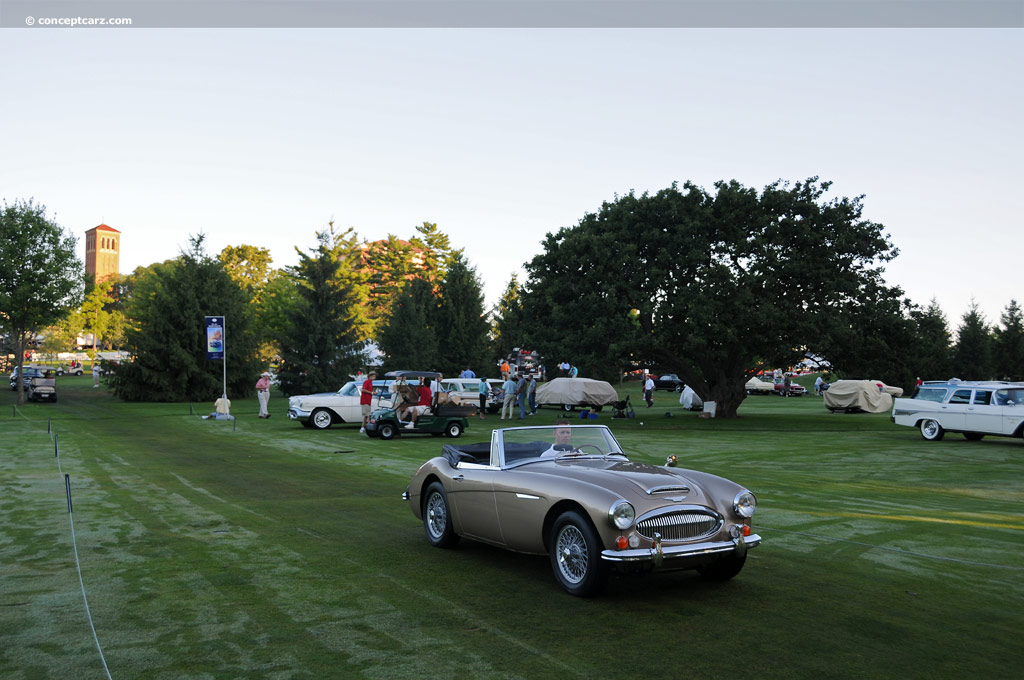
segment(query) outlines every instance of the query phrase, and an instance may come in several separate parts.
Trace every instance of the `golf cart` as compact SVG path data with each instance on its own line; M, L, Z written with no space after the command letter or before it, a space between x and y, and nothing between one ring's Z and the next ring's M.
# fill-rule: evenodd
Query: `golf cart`
M45 400L57 402L57 395L55 387L54 370L41 370L39 374L30 378L26 397L30 401L38 401Z
M439 391L435 393L430 408L418 415L413 428L406 427L407 421L400 420L397 408L386 408L375 410L371 415L366 426L366 432L368 436L389 440L400 434L431 434L437 436L460 437L468 425L468 417L476 414L478 408L474 405L465 405L452 401L448 394ZM418 379L421 383L429 379L432 383L438 380L441 375L435 372L413 371L393 371L385 374L385 378L396 393L395 403L400 403L398 396L404 390L404 386L409 379Z

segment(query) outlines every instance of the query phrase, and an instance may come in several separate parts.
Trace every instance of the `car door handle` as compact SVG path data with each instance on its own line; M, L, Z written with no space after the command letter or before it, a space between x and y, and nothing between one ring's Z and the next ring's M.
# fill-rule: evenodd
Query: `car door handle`
M462 475L458 475L454 477L453 476L453 481L458 482L460 482L464 480L464 476Z

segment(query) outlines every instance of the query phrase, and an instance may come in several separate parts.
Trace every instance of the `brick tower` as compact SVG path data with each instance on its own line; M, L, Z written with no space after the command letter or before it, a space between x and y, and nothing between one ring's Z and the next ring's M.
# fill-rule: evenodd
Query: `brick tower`
M85 263L87 273L93 275L97 284L109 278L119 274L119 264L120 232L105 224L101 224L96 227L87 231L85 243L86 248Z

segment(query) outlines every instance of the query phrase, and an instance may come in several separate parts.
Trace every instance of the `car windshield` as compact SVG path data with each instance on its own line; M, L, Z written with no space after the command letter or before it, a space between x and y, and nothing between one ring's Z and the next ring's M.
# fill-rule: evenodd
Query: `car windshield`
M359 396L359 386L354 382L349 382L344 385L339 389L337 394L340 396Z
M597 456L623 455L621 447L606 426L556 424L551 426L502 429L501 436L505 464L513 464L524 461Z

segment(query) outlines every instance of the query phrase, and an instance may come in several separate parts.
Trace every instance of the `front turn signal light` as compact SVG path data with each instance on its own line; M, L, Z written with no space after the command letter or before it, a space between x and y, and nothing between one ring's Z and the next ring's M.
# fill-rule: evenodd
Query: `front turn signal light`
M628 544L627 538L623 536L619 536L616 540L616 545L617 549L623 550L627 548Z

